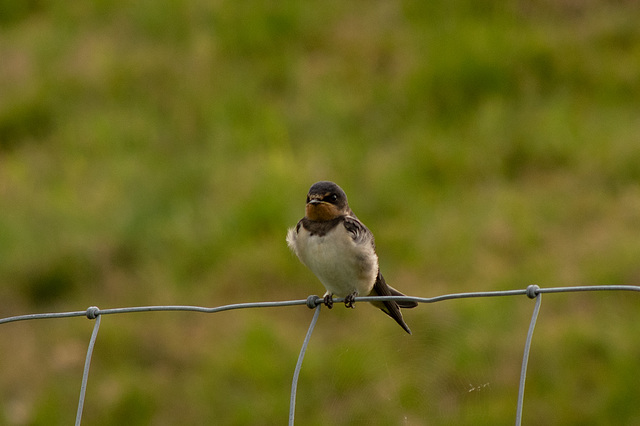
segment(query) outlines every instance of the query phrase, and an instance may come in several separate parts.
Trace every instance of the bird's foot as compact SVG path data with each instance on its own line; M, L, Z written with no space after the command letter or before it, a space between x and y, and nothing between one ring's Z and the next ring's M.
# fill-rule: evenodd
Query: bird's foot
M324 305L329 309L331 309L333 306L333 299L332 294L325 294L323 300Z
M357 292L353 292L345 297L344 301L345 305L345 307L350 308L355 308L354 304L355 302L355 298L358 294Z

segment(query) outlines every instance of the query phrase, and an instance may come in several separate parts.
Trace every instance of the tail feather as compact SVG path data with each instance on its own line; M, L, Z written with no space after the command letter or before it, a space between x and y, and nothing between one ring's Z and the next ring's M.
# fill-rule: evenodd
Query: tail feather
M402 308L406 308L408 309L413 308L418 306L418 303L414 301L407 301L401 300L403 301L396 301L397 304ZM391 292L391 295L396 296L407 296L394 288L390 286L388 286Z
M408 326L405 322L401 313L400 308L401 307L411 308L417 306L417 303L409 301L408 302L402 301L398 302L394 301L385 301L381 302L372 302L372 304L380 309L396 321L408 334L412 334ZM386 284L384 278L379 271L376 280L376 281L370 295L389 296L403 296L405 295Z

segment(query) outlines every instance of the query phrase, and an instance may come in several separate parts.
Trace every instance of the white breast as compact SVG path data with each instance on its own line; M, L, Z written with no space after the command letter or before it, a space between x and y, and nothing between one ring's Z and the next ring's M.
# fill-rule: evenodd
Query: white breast
M378 260L372 245L368 242L357 244L351 237L343 226L340 224L323 236L311 235L302 226L296 236L294 229L290 230L287 240L299 258L319 279L327 290L338 297L344 297L356 291L360 295L368 295L373 287L378 271Z

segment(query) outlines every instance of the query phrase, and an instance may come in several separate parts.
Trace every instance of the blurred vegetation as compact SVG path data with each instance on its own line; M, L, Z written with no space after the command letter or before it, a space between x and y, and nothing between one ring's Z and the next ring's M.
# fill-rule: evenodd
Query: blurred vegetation
M244 2L187 0L62 2L50 0L0 1L0 315L154 304L192 304L214 306L238 302L297 299L324 292L319 282L288 252L283 235L302 216L305 193L314 180L333 179L345 189L355 212L375 232L383 271L391 284L411 295L563 285L636 284L640 281L640 9L636 1L562 1ZM443 302L405 312L414 334L410 337L371 306L323 311L301 373L297 410L298 424L458 424L493 425L513 423L523 343L533 304L527 298ZM91 370L84 420L88 424L227 424L232 425L282 424L286 421L293 367L312 312L306 307L215 314L136 314L104 317ZM638 379L640 300L634 294L545 295L531 357L524 413L526 425L640 424ZM73 421L91 322L71 319L9 324L0 328L0 423L14 425L69 424Z

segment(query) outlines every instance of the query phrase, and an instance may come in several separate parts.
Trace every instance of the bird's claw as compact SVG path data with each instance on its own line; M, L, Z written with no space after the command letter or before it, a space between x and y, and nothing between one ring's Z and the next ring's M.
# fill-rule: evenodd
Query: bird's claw
M323 299L323 302L325 306L329 309L332 309L333 305L333 298L331 294L326 294Z
M344 301L345 305L345 307L350 308L355 308L354 304L355 302L355 298L357 295L357 291L346 296Z

